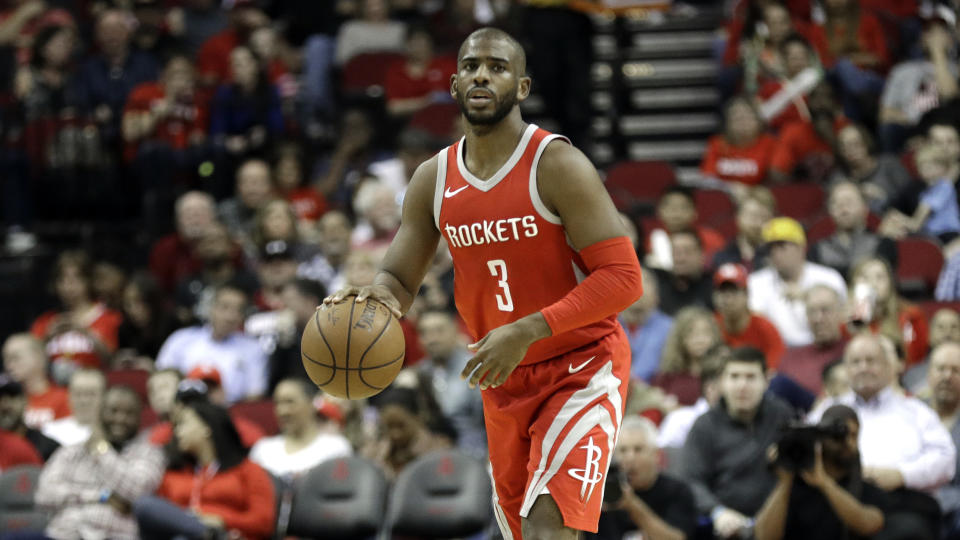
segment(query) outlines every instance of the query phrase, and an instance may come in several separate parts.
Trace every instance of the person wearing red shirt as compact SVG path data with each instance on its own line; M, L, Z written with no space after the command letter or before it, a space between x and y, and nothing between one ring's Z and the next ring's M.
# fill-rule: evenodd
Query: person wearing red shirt
M396 116L407 116L435 102L450 102L449 85L450 75L456 71L456 60L445 56L434 57L432 36L425 28L411 28L406 39L406 58L395 62L387 69L384 87L387 101L387 109L390 114Z
M166 538L175 536L200 537L212 529L226 535L250 539L267 539L273 534L276 512L274 485L268 473L247 458L247 452L226 410L200 397L185 403L177 415L174 426L176 451L157 491L158 498L140 499L135 509L141 529Z
M278 150L278 156L274 164L274 182L278 194L291 204L299 222L316 222L329 208L329 204L325 197L313 186L303 185L305 165L302 147L297 143L291 142L282 145Z
M714 275L714 285L713 300L716 307L715 316L722 340L732 348L744 346L751 346L763 352L769 369L774 371L778 367L785 348L783 341L773 324L763 317L750 313L748 306L747 284L748 272L742 265L729 263L718 268Z
M27 395L27 404L24 414L24 422L30 428L39 429L49 422L70 416L71 410L66 389L52 385L47 375L47 358L41 342L30 333L20 333L9 336L4 343L2 350L3 365L12 379L22 385Z
M78 367L101 368L117 346L117 331L122 321L122 315L94 299L92 289L92 265L87 253L80 251L64 251L57 260L54 271L54 288L64 310L46 312L35 320L30 330L33 335L46 342L46 353L52 363L52 368L55 381L59 376L64 383L67 375Z
M718 232L710 228L696 224L698 216L692 189L684 186L676 185L667 188L659 198L656 210L660 226L651 228L646 234L645 249L648 254L647 263L651 268L672 269L672 257L669 239L670 235L683 231L694 231L699 238L705 261L710 261L716 252L720 251L726 243L726 239ZM658 237L667 238L667 243L659 241Z
M776 141L770 163L771 180L778 183L783 183L796 180L798 176L811 181L818 181L826 177L832 168L834 160L834 142L839 131L850 123L838 108L830 82L824 81L810 92L808 103L811 120L789 123L782 128Z
M191 191L180 196L175 205L175 232L159 239L152 246L149 258L149 269L161 289L168 294L173 294L177 284L202 270L203 264L196 253L196 246L204 236L207 230L216 220L216 209L213 197L201 191Z
M807 95L824 76L819 68L814 50L806 39L798 34L791 34L780 44L780 51L783 58L785 71L782 76L776 79L768 79L759 86L756 96L763 102L758 106L772 131L779 131L783 126L796 122L809 121L810 115L806 100Z
M252 0L235 0L232 6L229 19L229 27L221 32L209 38L201 47L197 54L196 66L201 85L206 88L213 88L223 82L230 80L230 53L235 47L246 43L255 29L269 24L269 19L255 4Z
M700 167L703 176L746 185L755 185L763 182L766 177L775 143L774 139L769 135L764 133L762 121L754 105L746 97L738 97L731 100L725 108L725 120L724 133L715 135L709 139L704 157Z

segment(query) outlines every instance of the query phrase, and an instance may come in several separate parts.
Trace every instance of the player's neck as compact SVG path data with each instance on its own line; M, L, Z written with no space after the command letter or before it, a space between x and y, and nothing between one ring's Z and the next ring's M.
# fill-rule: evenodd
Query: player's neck
M513 153L527 126L520 115L519 108L515 108L511 113L500 122L492 126L467 124L465 132L465 151L464 160L467 168L476 176L485 180L497 172Z

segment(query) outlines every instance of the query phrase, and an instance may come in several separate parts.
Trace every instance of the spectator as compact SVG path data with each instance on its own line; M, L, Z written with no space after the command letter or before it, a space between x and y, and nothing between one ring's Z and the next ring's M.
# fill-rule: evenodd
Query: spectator
M941 308L935 312L930 322L930 331L929 347L932 352L941 345L948 342L960 343L960 313L950 308ZM929 356L924 361L908 369L902 378L903 385L911 393L918 397L929 398L932 389L927 385L929 362Z
M682 469L684 476L692 486L699 512L712 516L714 534L722 538L730 538L749 528L752 516L758 512L775 483L774 473L767 467L765 456L769 446L779 438L782 429L791 417L790 409L775 397L764 395L766 388L766 362L761 352L751 348L741 348L733 351L732 356L725 361L721 376L721 398L717 405L696 420L686 440L681 456Z
M136 49L148 52L157 57L171 54L178 44L168 30L167 23L167 7L158 0L139 0L133 3L132 10L135 20L135 28L132 41Z
M491 23L496 15L495 6L491 6L488 14L484 15L482 10L478 10L477 0L445 0L442 7L428 20L431 31L436 38L438 48L445 54L456 54L459 47L473 31Z
M849 270L857 261L870 257L880 257L895 265L897 258L897 248L894 241L871 232L867 228L867 219L869 210L859 188L851 182L839 182L831 188L828 201L828 211L836 228L834 234L814 244L810 249L808 256L809 260L834 269L842 275L847 275Z
M948 242L960 235L960 208L957 201L957 192L954 185L954 180L949 177L950 163L937 147L930 145L924 145L914 155L920 178L928 186L920 194L916 209L911 216L900 216L904 223L904 232L908 234L917 233L937 238L943 242ZM893 235L899 239L901 234ZM896 215L897 210L890 210Z
M904 487L914 490L931 491L950 480L954 476L956 451L948 433L931 409L915 398L904 396L893 389L895 373L893 363L887 356L878 337L866 332L853 338L845 351L844 360L852 391L837 398L825 400L808 418L816 423L827 408L838 403L852 407L861 418L860 451L865 478L885 490L890 491Z
M874 302L873 308L867 313L858 313L855 306L854 321L869 325L871 330L887 336L904 349L907 367L917 364L926 356L929 344L929 326L923 311L916 306L900 298L895 288L895 279L891 267L885 260L878 258L870 258L859 262L853 269L851 276L851 290L855 296L857 287L862 284L868 287Z
M772 220L765 225L763 232L764 241L769 245L771 267L754 272L748 279L749 305L752 311L767 318L775 325L786 345L791 347L807 345L813 342L813 337L804 315L803 292L814 285L824 284L833 288L843 297L846 293L846 285L842 277L833 269L805 260L806 238L802 226L792 218L780 217Z
M215 93L211 103L210 134L216 147L232 157L240 158L269 150L271 146L283 134L284 122L278 89L270 83L254 52L246 46L236 46L229 55L232 76L229 83L222 84Z
M631 378L649 381L659 368L664 345L674 320L659 310L659 295L655 275L648 269L642 268L643 294L640 298L620 314L620 321L626 333L631 346Z
M872 537L884 527L883 509L888 503L883 492L861 478L859 463L858 435L860 427L856 412L844 405L834 405L824 413L820 426L841 426L845 435L825 438L816 442L813 467L794 471L793 465L781 462L776 465L778 481L756 519L755 537L759 540L804 539L815 537L827 540L855 537Z
M389 6L387 0L363 0L361 16L346 22L340 27L336 40L335 64L342 67L352 58L360 53L387 51L402 53L404 46L404 37L407 29L403 23L389 19Z
M319 245L322 251L309 262L301 265L298 271L298 276L318 281L329 291L338 290L339 284L343 282L343 272L346 260L350 252L350 243L352 227L350 220L344 212L337 210L331 210L322 216L318 223Z
M216 209L214 200L209 194L199 191L189 191L178 198L175 204L175 232L159 239L152 246L149 259L149 267L161 290L167 293L172 293L179 282L185 278L200 271L203 263L196 254L196 247L206 232L207 228L216 221Z
M712 266L717 268L727 263L741 264L751 271L762 269L767 263L767 254L765 248L762 231L765 224L775 216L775 200L771 192L763 186L754 186L748 190L742 198L737 201L736 220L737 230L736 237L714 256Z
M941 423L950 434L955 447L960 447L960 425L957 421L960 410L960 343L950 342L936 347L931 354L928 376L928 385L931 390L927 403L937 414ZM951 481L938 489L936 495L944 516L944 538L951 538L960 533L960 479L955 475Z
M739 193L744 185L754 185L763 183L766 178L776 140L764 132L763 120L753 103L743 96L731 99L725 107L725 118L724 133L712 136L709 140L700 168L703 176L741 185L731 184L730 188Z
M136 437L140 426L141 403L138 395L128 387L114 387L105 393L102 410L98 410L93 431L82 443L62 448L55 453L40 475L35 496L36 504L55 513L46 530L46 535L53 538L97 537L134 539L139 537L137 525L131 514L132 505L139 497L152 493L160 483L165 461L162 452L144 440Z
M336 416L339 412L337 406L329 402L325 403L326 414L332 414L334 418L328 417L316 406L323 401L314 383L298 378L281 380L274 391L273 399L281 434L259 440L250 450L250 459L278 478L300 476L324 461L353 454L353 450L346 438L341 434Z
M110 309L117 311L122 310L122 298L127 279L126 271L118 263L106 260L100 260L93 263L91 286L94 298Z
M66 390L52 384L47 374L47 359L41 342L31 334L21 333L8 336L3 345L2 352L3 364L10 378L21 385L26 392L27 402L24 414L24 422L28 427L38 429L55 420L68 417L71 413L69 399Z
M434 55L432 37L426 27L413 27L407 32L405 47L405 59L396 61L388 67L385 77L384 89L386 97L386 106L389 114L399 117L407 117L433 103L452 103L449 88L449 80L451 75L457 71L456 60L450 57Z
M288 315L275 318L276 343L269 357L269 377L268 390L272 393L280 381L297 378L306 381L310 379L304 368L300 350L300 332L313 317L317 308L326 296L327 290L318 282L302 278L297 278L283 285L281 296L285 311Z
M717 404L720 397L720 378L723 365L731 353L730 348L723 344L718 344L711 349L701 367L700 377L701 385L700 396L693 405L679 407L669 412L661 421L657 444L659 448L682 448L690 430L697 419Z
M757 91L757 97L763 100L758 107L762 117L774 131L778 131L785 125L795 122L809 121L810 115L805 96L822 80L824 75L819 64L819 59L807 39L796 33L790 33L780 43L777 52L783 59L782 71L762 81Z
M166 20L169 31L177 40L185 52L194 57L207 40L225 29L229 23L227 14L219 8L219 4L213 0L188 0L181 5L168 9ZM228 46L222 55L226 55L233 46Z
M921 147L928 145L936 149L932 154L937 157L933 161L946 167L945 178L954 183L960 178L960 133L955 125L941 119L933 119L925 130L927 145L921 143ZM916 214L921 201L922 193L929 188L926 181L915 181L908 183L891 203L890 208L883 217L879 230L883 234L896 238L904 237L910 233L910 216ZM950 201L932 201L936 208ZM932 174L937 172L938 167L932 166L927 172Z
M254 304L259 311L269 312L282 309L284 305L282 295L283 288L296 277L298 266L292 246L283 240L273 240L264 245L259 258L258 276L261 287L254 296ZM284 201L278 201L285 205Z
M177 304L176 317L181 325L187 325L194 321L209 321L214 294L217 288L231 282L250 296L258 289L256 277L245 269L237 267L236 261L239 251L231 239L225 225L215 223L207 227L196 247L196 255L203 263L201 271L180 282L176 289L175 300Z
M764 354L769 369L773 370L777 369L785 347L775 327L767 320L761 316L751 313L749 309L747 289L748 273L744 266L733 264L726 264L717 269L713 278L714 284L713 301L716 308L715 316L722 341L731 347L750 346L759 350Z
M150 274L143 272L132 275L123 292L123 321L118 330L118 350L114 358L114 365L147 369L152 368L155 359L163 343L176 327L173 316L167 308L166 301L157 283Z
M43 461L47 461L59 445L56 441L42 434L40 430L30 427L26 424L24 414L27 402L23 386L7 375L0 373L0 430L22 437L30 444ZM3 449L6 453L6 445Z
M712 307L712 282L705 263L703 248L699 237L694 231L677 231L670 235L670 239L673 263L671 270L654 269L657 278L660 301L660 309L665 313L672 316L685 306Z
M317 221L329 208L329 204L324 196L312 186L304 185L303 181L306 168L303 150L298 143L287 143L280 146L275 162L273 163L274 181L278 195L291 204L301 226L307 223L311 224Z
M227 227L232 237L245 246L253 246L256 226L256 216L261 207L271 200L273 196L273 190L270 165L265 161L258 158L253 158L245 161L239 166L236 172L235 195L219 204L218 212L221 219Z
M896 154L878 154L873 137L863 124L850 124L840 129L837 134L837 169L831 176L831 182L850 181L859 186L871 212L882 214L888 207L890 203L911 181L910 173L906 170Z
M337 143L330 156L323 158L316 163L312 172L315 188L335 206L342 209L350 209L350 203L353 199L353 194L372 163L382 160L382 156L377 154L374 147L375 126L367 111L357 108L344 110L341 117L339 135Z
M720 334L713 316L710 312L698 307L686 307L678 312L664 346L662 358L658 371L651 380L651 385L661 388L668 394L675 396L681 405L692 405L699 398L701 387L700 376L704 360L711 348L721 342Z
M841 359L848 340L843 331L846 314L846 296L840 294L832 287L821 283L811 287L803 293L806 320L812 335L812 342L807 345L787 347L779 368L780 374L788 377L815 395L819 395L824 389L822 375L829 364Z
M586 534L587 539L598 540L620 540L632 531L657 539L681 540L693 537L697 522L697 514L692 491L683 481L661 473L659 469L659 449L657 443L657 429L650 420L642 417L626 417L622 423L614 457L625 475L622 498L614 503L614 509L601 513L597 534Z
M796 180L804 180L818 182L826 178L833 165L835 140L837 132L849 123L836 102L833 89L828 81L823 81L810 92L808 103L810 121L794 122L784 126L780 131L771 158L769 175L771 180L778 183Z
M100 368L104 366L117 345L117 331L123 316L93 299L91 262L87 254L81 251L66 251L61 253L55 264L53 286L61 306L62 311L49 311L39 316L32 325L30 330L33 335L45 341L46 353L51 362L54 380L65 381L76 367Z
M439 450L449 446L445 440L431 432L423 418L424 408L415 389L395 385L382 392L376 400L376 405L379 411L378 424L378 437L363 450L365 455L379 464L389 478L394 479L403 468L418 457L434 450Z
M786 74L786 61L781 51L785 40L794 32L794 26L786 6L779 4L768 4L762 7L762 20L758 23L766 27L766 32L756 32L753 40L741 42L739 54L739 58L744 70L744 78L743 83L745 91L750 95L754 95L764 83L773 80L781 79Z
M957 95L957 64L951 53L956 44L949 26L940 22L930 22L924 30L921 39L924 58L909 59L894 66L888 77L882 94L879 118L879 131L883 148L887 152L900 152L904 142L923 115L937 106L941 100L947 101Z
M829 363L823 369L821 377L822 383L822 391L819 397L828 398L836 398L850 391L849 379L842 358Z
M458 436L457 441L458 447L474 456L484 458L487 450L487 440L480 393L467 386L460 376L471 356L465 346L464 338L458 326L456 316L450 312L439 310L429 310L419 314L417 321L419 340L428 355L416 366L431 385L430 390L435 397L443 415L451 420Z
M397 201L401 202L414 172L420 164L429 159L441 148L448 134L429 131L424 128L408 126L397 137L397 145L396 156L369 164L369 170L378 180L394 189L397 193Z
M55 440L62 446L68 446L80 443L88 439L97 423L101 408L106 387L106 379L102 372L92 369L83 368L74 372L71 376L68 386L71 415L45 424L42 429L44 435Z
M253 258L257 259L257 254L262 255L268 244L279 242L286 244L291 257L299 263L308 262L317 253L318 249L304 238L298 226L297 218L293 206L285 200L277 198L261 204L255 216L252 238Z
M397 201L398 195L391 187L377 180L372 180L361 183L355 192L353 204L354 212L358 219L355 227L351 236L351 242L355 247L366 249L378 249L387 247L399 228L401 215L401 208Z
M232 51L248 42L254 30L269 24L269 20L262 10L257 7L253 0L240 0L232 3L227 18L227 28L204 41L197 54L197 69L201 84L207 88L213 88L222 83L229 81L231 77ZM184 12L184 30L189 30L191 20L198 23L196 30L200 32L205 25L219 26L222 15L215 13L215 8L202 0L192 0L192 4Z
M156 416L158 423L171 422L174 403L178 387L183 377L180 372L174 369L164 369L151 373L147 381L148 404L150 408Z
M106 9L98 15L95 28L95 38L100 52L82 64L74 81L79 102L83 112L92 115L99 125L104 142L109 145L119 143L122 111L129 95L137 85L156 80L159 70L156 59L147 53L131 49L133 18L130 13L119 9Z
M256 340L239 333L248 303L248 297L246 292L232 284L226 284L217 288L214 296L208 325L185 328L174 332L162 346L156 362L157 369L174 368L185 374L200 364L216 367L222 377L223 386L227 400L231 403L264 395L267 383L266 359Z
M648 254L648 264L652 267L667 270L673 269L673 260L669 241L676 232L693 231L697 234L708 262L714 253L722 248L725 241L721 235L714 230L695 224L698 218L693 190L687 187L675 185L667 188L660 196L657 205L657 216L664 228L655 228L648 232L646 243Z
M276 514L274 485L268 473L247 458L247 452L226 410L201 398L185 402L175 421L175 437L171 449L172 457L155 497L143 498L136 503L135 511L143 537L147 540L183 536L190 538L202 537L206 534L235 536L250 539L268 539L273 532Z

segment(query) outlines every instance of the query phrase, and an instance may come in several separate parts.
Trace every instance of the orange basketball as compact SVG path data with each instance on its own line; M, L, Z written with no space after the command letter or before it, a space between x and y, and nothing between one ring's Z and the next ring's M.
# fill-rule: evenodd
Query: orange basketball
M405 343L402 330L397 319L386 306L376 300L368 299L358 304L353 296L340 303L321 306L303 331L301 343L301 358L305 369L312 381L325 392L338 397L349 399L358 399L374 395L386 388L395 378L403 366Z

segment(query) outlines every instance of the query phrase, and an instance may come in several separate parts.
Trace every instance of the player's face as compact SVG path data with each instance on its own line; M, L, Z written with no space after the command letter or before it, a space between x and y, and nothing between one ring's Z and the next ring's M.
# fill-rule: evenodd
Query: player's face
M495 125L505 118L519 102L526 98L529 93L530 79L517 71L522 67L517 65L516 54L508 42L492 39L473 39L466 44L458 63L458 72L451 77L451 94L456 99L465 118L472 125Z

